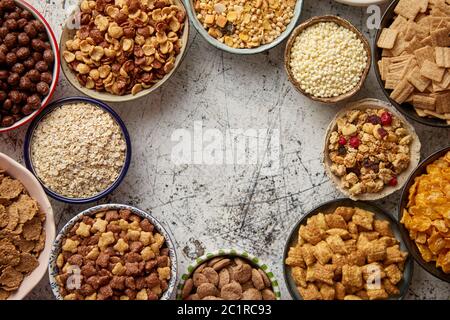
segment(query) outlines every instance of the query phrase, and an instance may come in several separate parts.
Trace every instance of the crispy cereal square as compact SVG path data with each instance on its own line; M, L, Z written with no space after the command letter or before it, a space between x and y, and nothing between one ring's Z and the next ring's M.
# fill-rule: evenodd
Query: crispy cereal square
M375 289L373 290L367 290L367 294L368 294L370 300L381 300L389 298L387 292L383 289Z
M334 213L339 215L343 217L346 222L350 221L355 211L354 208L348 207L338 207L334 212Z
M337 228L332 228L334 229L329 229L325 232L329 235L336 235L340 237L341 239L346 240L351 239L350 233L346 230Z
M320 293L324 301L325 300L334 300L335 296L335 291L334 287L326 284L321 284L320 287Z
M386 278L382 280L382 283L383 287L388 294L391 295L397 295L401 292L400 291L394 284L392 284L388 278Z
M384 269L387 277L389 278L390 282L394 284L395 285L401 281L403 277L403 274L396 264L391 264Z
M299 291L304 300L322 300L322 297L316 285L309 283L307 287L308 288L299 287L297 288Z
M383 261L386 257L386 245L383 241L374 240L373 242L372 240L366 249L368 263L370 263L378 261Z
M300 267L293 267L291 271L292 277L294 280L297 286L299 286L305 288L307 287L306 276L306 270Z
M342 283L346 288L348 287L359 288L363 286L363 281L361 268L358 266L343 265L342 270Z
M333 253L326 241L320 241L315 247L314 245L313 253L316 259L323 265L327 264L330 259L332 258Z
M360 208L355 208L355 213L352 218L352 222L353 222L357 225L367 230L373 230L373 226L374 214L368 211L364 210Z
M390 226L390 222L387 220L375 220L374 223L374 229L382 236L394 237Z
M333 253L346 254L347 254L347 250L345 246L345 244L341 237L337 235L332 235L334 236L329 236L326 238L326 242L333 252Z
M346 230L347 229L347 225L343 217L337 214L327 214L325 217L326 222L329 228L338 228Z
M394 10L395 13L404 17L410 20L414 20L421 10L421 3L415 0L400 0L395 9Z
M393 245L395 246L388 247L386 250L386 258L384 262L385 265L387 265L395 263L400 263L406 260L406 258L407 254L400 251L399 245Z
M302 255L306 265L309 266L315 263L316 261L316 259L313 253L313 250L314 246L308 243L306 244L304 244L301 249Z
M318 281L331 285L333 284L333 282L335 266L331 265L332 264L324 265L319 264L321 263L317 263L307 269L306 278L308 282Z
M309 225L306 226L302 225L299 229L299 236L307 242L312 243L310 244L315 245L320 242L325 235L325 231L315 226Z
M286 259L285 263L290 266L294 267L296 266L304 268L306 266L305 262L303 258L302 250L300 245L298 245L294 247L289 248L288 256Z
M334 285L335 291L335 298L338 300L344 300L346 294L346 290L344 285L340 282L336 282Z

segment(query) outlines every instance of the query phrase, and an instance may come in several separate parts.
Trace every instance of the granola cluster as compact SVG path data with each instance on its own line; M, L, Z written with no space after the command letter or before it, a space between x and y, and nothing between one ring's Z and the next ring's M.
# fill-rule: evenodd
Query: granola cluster
M332 163L330 169L333 174L341 178L341 185L354 196L366 193L377 193L383 190L386 185L393 186L398 185L397 176L407 169L410 163L410 145L413 139L410 133L400 119L385 109L350 110L336 121L337 127L330 135L328 143L329 157Z
M402 279L407 253L400 250L399 243L392 232L389 221L375 218L373 213L360 208L339 207L332 213L327 214L319 213L309 218L306 225L302 225L299 229L298 243L291 247L285 262L291 269L292 276L303 299L308 300L365 300L386 299L390 296L400 294L397 286Z
M59 273L56 280L60 287L61 293L65 300L158 300L168 288L168 283L171 277L171 261L164 236L157 232L149 220L136 215L129 210L110 210L97 213L93 216L84 216L82 220L74 225L63 241L61 251L56 262Z
M39 266L38 258L45 245L45 238L46 238L44 226L45 220L45 214L39 210L39 204L30 196L21 182L11 177L4 171L0 168L0 300L4 300L8 298L10 294L17 290L26 276Z

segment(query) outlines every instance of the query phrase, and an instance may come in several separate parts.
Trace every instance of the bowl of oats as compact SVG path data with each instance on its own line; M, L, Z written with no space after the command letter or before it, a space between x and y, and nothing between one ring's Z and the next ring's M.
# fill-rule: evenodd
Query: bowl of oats
M414 263L408 253L406 244L402 239L398 223L392 215L370 203L348 199L337 199L322 204L304 215L291 232L286 243L284 254L284 274L288 289L295 300L396 300L403 299L406 295L412 279Z
M241 1L233 0L229 1L217 0L188 0L186 3L190 19L197 30L209 44L219 49L230 53L246 55L264 52L277 46L288 37L299 20L304 0L259 0Z
M61 68L64 74L71 85L85 95L106 102L123 102L138 99L148 95L157 90L173 76L185 56L189 35L189 22L183 0L163 0L159 1L123 0L113 2L102 0L94 1L82 0L64 25L60 41Z
M24 144L24 158L26 166L38 178L48 195L57 200L68 203L76 204L93 202L102 198L114 191L120 184L124 178L129 168L131 157L131 142L125 125L116 112L107 105L94 99L81 97L72 97L55 101L44 110L32 123L27 132Z
M46 273L52 244L55 237L55 226L52 207L44 190L33 174L23 166L5 154L0 153L0 287L0 300L10 299L15 300L23 299L40 281Z
M450 3L443 1L394 0L390 5L383 16L380 27L374 40L374 52L373 56L377 80L384 94L395 107L407 117L425 125L444 128L450 127L450 25Z
M325 135L323 158L324 167L329 178L343 194L354 200L377 200L385 197L401 189L406 182L410 174L417 166L420 160L420 154L421 144L413 126L394 108L386 102L374 99L365 99L350 104L341 110L330 124Z
M63 228L56 238L52 250L48 267L51 287L57 300L166 300L171 299L176 288L177 274L177 258L173 240L170 234L158 220L149 213L131 206L119 204L106 204L93 207L83 211L70 220Z

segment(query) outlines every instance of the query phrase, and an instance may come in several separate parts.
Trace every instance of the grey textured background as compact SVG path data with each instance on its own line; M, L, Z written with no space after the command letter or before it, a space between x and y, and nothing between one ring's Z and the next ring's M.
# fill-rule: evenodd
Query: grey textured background
M248 250L270 265L281 285L283 299L290 299L284 283L282 271L282 257L284 245L291 228L304 213L321 203L341 196L325 175L320 158L325 129L340 106L326 106L311 102L297 93L289 82L283 69L283 44L267 53L254 56L235 56L217 50L209 45L193 30L185 59L173 78L155 93L137 102L112 105L128 126L133 146L133 158L129 172L121 186L109 197L99 203L113 202L130 204L149 211L170 230L176 242L180 271L184 271L189 263L203 253L221 248L238 248ZM170 159L173 144L170 139L174 130L182 128L192 130L195 121L203 121L205 127L224 131L228 128L280 130L281 167L277 175L263 176L258 165L226 165L222 166L192 165L175 166ZM368 31L366 24L367 15L365 9L351 7L324 0L305 0L301 21L316 15L337 14L350 20L372 40L376 31ZM450 299L450 285L434 278L416 265L413 282L408 295L408 299ZM59 39L61 26L75 0L28 0L50 21ZM435 129L414 123L423 145L422 157L448 144L450 133L449 129ZM22 162L22 148L26 127L0 137L0 150ZM70 206L52 200L58 231L74 215L89 206ZM384 99L372 70L364 88L355 99L368 97ZM47 276L29 295L29 299L53 299ZM62 77L54 99L79 95ZM401 194L397 193L377 203L396 215L395 206Z

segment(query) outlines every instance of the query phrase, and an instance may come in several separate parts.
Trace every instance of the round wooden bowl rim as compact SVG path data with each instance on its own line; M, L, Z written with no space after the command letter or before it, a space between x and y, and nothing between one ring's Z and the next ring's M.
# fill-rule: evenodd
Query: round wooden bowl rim
M327 104L333 104L350 98L360 91L367 77L371 67L372 57L371 48L367 39L355 26L348 21L340 17L331 15L326 15L324 16L314 17L299 25L292 33L288 40L284 55L285 65L285 69L288 75L289 80L300 93L312 100ZM307 93L303 90L298 82L294 77L290 65L290 58L293 45L298 35L309 27L320 22L333 22L355 33L362 42L364 46L367 56L367 64L365 69L357 86L356 86L351 90L337 97L333 97L327 98L317 97Z

